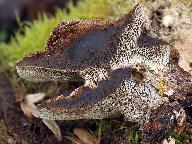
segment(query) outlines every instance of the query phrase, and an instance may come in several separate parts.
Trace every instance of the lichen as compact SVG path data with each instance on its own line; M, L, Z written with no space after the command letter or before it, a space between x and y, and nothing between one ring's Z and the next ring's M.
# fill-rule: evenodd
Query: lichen
M164 81L163 78L160 78L158 85L157 83L157 88L159 91L159 95L162 96L165 91Z

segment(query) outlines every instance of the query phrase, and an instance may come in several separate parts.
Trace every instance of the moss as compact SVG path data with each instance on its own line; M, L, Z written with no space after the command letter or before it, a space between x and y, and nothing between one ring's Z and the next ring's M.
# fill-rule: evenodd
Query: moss
M141 143L142 135L140 131L135 130L131 131L128 135L128 143L133 144L140 144Z
M125 6L126 7L125 3L127 3L126 0L119 0L119 5L114 5L114 4L116 0L109 1L109 0L85 0L79 2L77 7L73 6L73 4L69 2L68 7L71 13L65 13L67 12L60 10L62 9L58 9L54 17L49 17L48 15L44 14L40 14L37 20L35 20L27 26L22 26L15 36L12 37L10 43L7 44L3 43L0 44L0 50L3 54L7 62L9 67L13 70L15 69L15 65L17 61L26 55L33 52L44 49L44 47L45 43L49 36L52 30L59 22L63 20L78 19L90 19L97 18L102 19L110 17L116 17L120 15L126 11L131 8L131 4L127 4L129 5L126 9ZM118 9L120 11L117 13ZM124 7L122 10L121 7Z
M106 135L108 131L112 130L111 129L111 126L109 122L108 123L105 119L101 120L103 119L99 120L96 120L97 130L96 129L95 134L100 138L102 136Z
M107 0L110 6L110 8L112 12L112 17L113 15L112 19L114 17L118 17L131 9L132 9L133 6L137 4L135 1L125 0Z
M188 144L192 143L190 141L190 136L186 134L184 132L179 134L178 133L174 133L173 132L172 137L174 137L175 141L175 144L180 144L181 143Z

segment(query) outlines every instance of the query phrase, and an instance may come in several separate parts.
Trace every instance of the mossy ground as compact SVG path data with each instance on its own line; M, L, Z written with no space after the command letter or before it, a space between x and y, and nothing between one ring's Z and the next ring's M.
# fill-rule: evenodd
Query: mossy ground
M31 93L44 92L47 94L47 98L58 95L60 93L66 93L72 89L79 86L79 84L73 83L51 83L51 82L39 84L35 84L21 79L16 75L15 68L16 62L24 56L30 53L44 49L45 42L48 38L51 31L60 21L74 19L91 19L95 18L104 19L113 19L117 18L131 9L138 2L146 3L146 1L137 0L133 1L129 0L85 0L79 2L77 7L73 7L72 3L67 4L70 11L69 13L61 11L63 10L58 9L54 17L44 14L40 14L38 19L27 25L19 24L21 25L20 29L8 44L2 43L0 45L0 61L2 62L0 65L1 74L0 85L0 95L1 103L0 110L2 113L0 116L0 137L0 141L4 141L9 140L13 142L22 143L69 143L69 141L65 139L61 142L57 142L52 133L48 129L39 119L33 119L32 121L28 121L20 109L19 102L26 94ZM62 133L70 133L76 127L81 127L89 129L94 132L94 134L101 138L101 143L105 143L120 142L136 144L141 143L141 133L135 124L129 124L125 123L122 117L114 119L94 120L89 120L69 121L59 122L59 126L61 127ZM181 134L173 134L176 140L176 143L191 143L192 127L191 123L189 121L186 128ZM185 0L183 1L191 2L191 0ZM189 116L188 121L192 120Z

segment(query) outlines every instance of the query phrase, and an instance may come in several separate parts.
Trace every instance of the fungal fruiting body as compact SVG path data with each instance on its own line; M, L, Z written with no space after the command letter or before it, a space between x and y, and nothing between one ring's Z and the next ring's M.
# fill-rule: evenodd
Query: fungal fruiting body
M37 106L38 117L49 120L64 120L87 119L100 119L122 115L129 121L136 122L140 124L143 129L144 141L150 142L155 141L159 141L168 136L173 129L175 122L182 124L185 116L185 112L180 102L176 97L181 94L180 84L191 86L192 81L191 75L180 68L174 58L170 58L170 54L172 53L172 49L170 45L156 36L150 27L147 19L144 14L143 8L138 4L132 10L117 21L88 20L78 20L66 22L61 22L52 32L48 41L44 52L38 52L30 56L25 57L17 63L16 69L18 74L22 77L29 80L38 82L54 80L55 81L84 81L84 85L78 88L68 96L59 96L44 103ZM163 130L167 134L162 137L157 137L159 130ZM151 135L152 127L154 132ZM166 117L163 113L167 113ZM192 92L189 89L188 93Z

